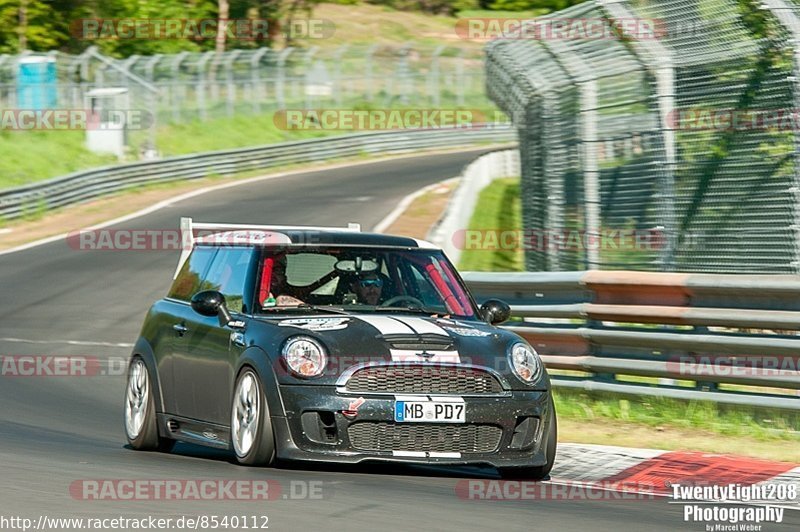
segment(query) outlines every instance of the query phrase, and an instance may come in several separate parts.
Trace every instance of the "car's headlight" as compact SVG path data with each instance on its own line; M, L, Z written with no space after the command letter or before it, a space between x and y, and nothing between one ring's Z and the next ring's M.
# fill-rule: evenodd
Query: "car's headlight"
M315 377L320 375L324 370L326 363L326 356L324 348L318 342L311 338L307 337L293 337L286 342L282 350L282 355L289 369L295 374L302 377Z
M542 362L535 350L531 347L524 343L516 343L511 346L508 354L510 365L514 373L519 379L528 384L531 384L537 380L541 374L542 370Z

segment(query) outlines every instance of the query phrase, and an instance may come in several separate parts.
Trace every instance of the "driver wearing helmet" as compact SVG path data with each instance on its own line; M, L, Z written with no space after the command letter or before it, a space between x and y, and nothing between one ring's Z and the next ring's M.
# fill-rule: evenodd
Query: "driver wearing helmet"
M370 305L378 305L380 301L383 292L384 280L382 276L375 272L366 272L359 275L351 285L351 289L355 293L358 303Z

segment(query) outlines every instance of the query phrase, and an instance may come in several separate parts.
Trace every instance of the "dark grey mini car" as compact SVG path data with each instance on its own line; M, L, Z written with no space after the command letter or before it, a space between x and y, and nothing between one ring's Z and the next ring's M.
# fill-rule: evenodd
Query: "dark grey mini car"
M169 451L176 440L232 450L242 464L268 465L279 459L342 462L382 461L433 464L481 464L495 466L505 475L533 478L547 477L556 454L556 418L548 375L535 351L518 335L495 326L509 317L509 307L496 299L477 307L456 270L439 249L424 241L403 237L363 233L356 227L328 228L194 224L187 217L181 221L185 245L170 292L150 308L134 349L129 371L124 412L126 436L132 448Z

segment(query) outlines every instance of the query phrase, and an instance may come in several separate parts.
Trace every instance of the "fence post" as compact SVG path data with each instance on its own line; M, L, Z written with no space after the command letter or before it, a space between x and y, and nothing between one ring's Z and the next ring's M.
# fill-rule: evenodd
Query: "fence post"
M349 49L349 45L345 44L340 46L334 54L335 72L332 89L335 99L337 107L341 107L343 102L342 101L343 86L342 77L342 65L345 52Z
M668 271L673 270L678 241L675 205L675 171L677 166L676 137L673 125L676 107L675 98L676 91L672 51L656 39L641 39L630 31L626 23L617 25L622 34L629 39L630 44L639 59L653 76L656 84L658 113L664 149L664 159L660 182L660 202L662 222L666 236L666 244L661 252L660 262L663 270ZM599 0L599 6L605 10L611 18L618 20L635 20L636 16L623 4L624 0Z
M206 96L206 91L208 80L206 70L208 64L217 52L209 51L204 53L197 65L197 77L198 75L196 94L197 102L201 120L205 121L208 117L207 113Z
M279 109L285 109L286 105L285 94L286 61L295 48L287 47L279 53L277 65L276 88L276 99Z
M231 118L234 114L234 108L236 97L236 87L234 82L233 67L237 59L241 54L243 50L234 50L227 53L226 52L227 60L225 64L226 78L226 106L227 116Z
M171 70L173 87L172 88L172 117L175 122L179 122L181 118L181 112L180 107L184 100L178 93L178 83L176 83L180 75L180 65L185 60L188 55L188 52L181 52L175 56L171 63Z
M265 97L263 91L264 83L260 76L260 63L263 56L269 52L269 48L264 47L255 52L251 58L250 62L251 74L251 81L253 89L252 94L252 104L254 114L261 114L261 104L260 100Z
M586 250L587 264L587 270L600 269L600 227L601 223L600 208L601 201L599 171L597 152L598 140L597 113L597 81L594 77L583 82L580 88L581 110L581 141L583 160L585 216L585 241L589 243Z
M791 113L795 116L800 108L800 18L796 6L790 6L785 0L763 0L762 7L769 9L778 22L790 33L793 50L793 81L792 85L793 91L794 108ZM791 264L793 273L800 273L800 207L796 207L800 204L800 169L797 164L798 154L800 154L800 133L796 129L793 133L795 148L794 155L795 159L794 170L794 182L791 188L795 204L793 229L794 233L794 259Z

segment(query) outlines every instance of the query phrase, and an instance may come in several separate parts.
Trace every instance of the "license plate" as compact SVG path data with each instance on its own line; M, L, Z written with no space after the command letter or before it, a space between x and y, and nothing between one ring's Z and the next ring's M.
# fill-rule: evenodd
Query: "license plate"
M463 400L434 400L396 400L395 405L394 414L395 422L420 422L443 423L465 423L465 404Z

